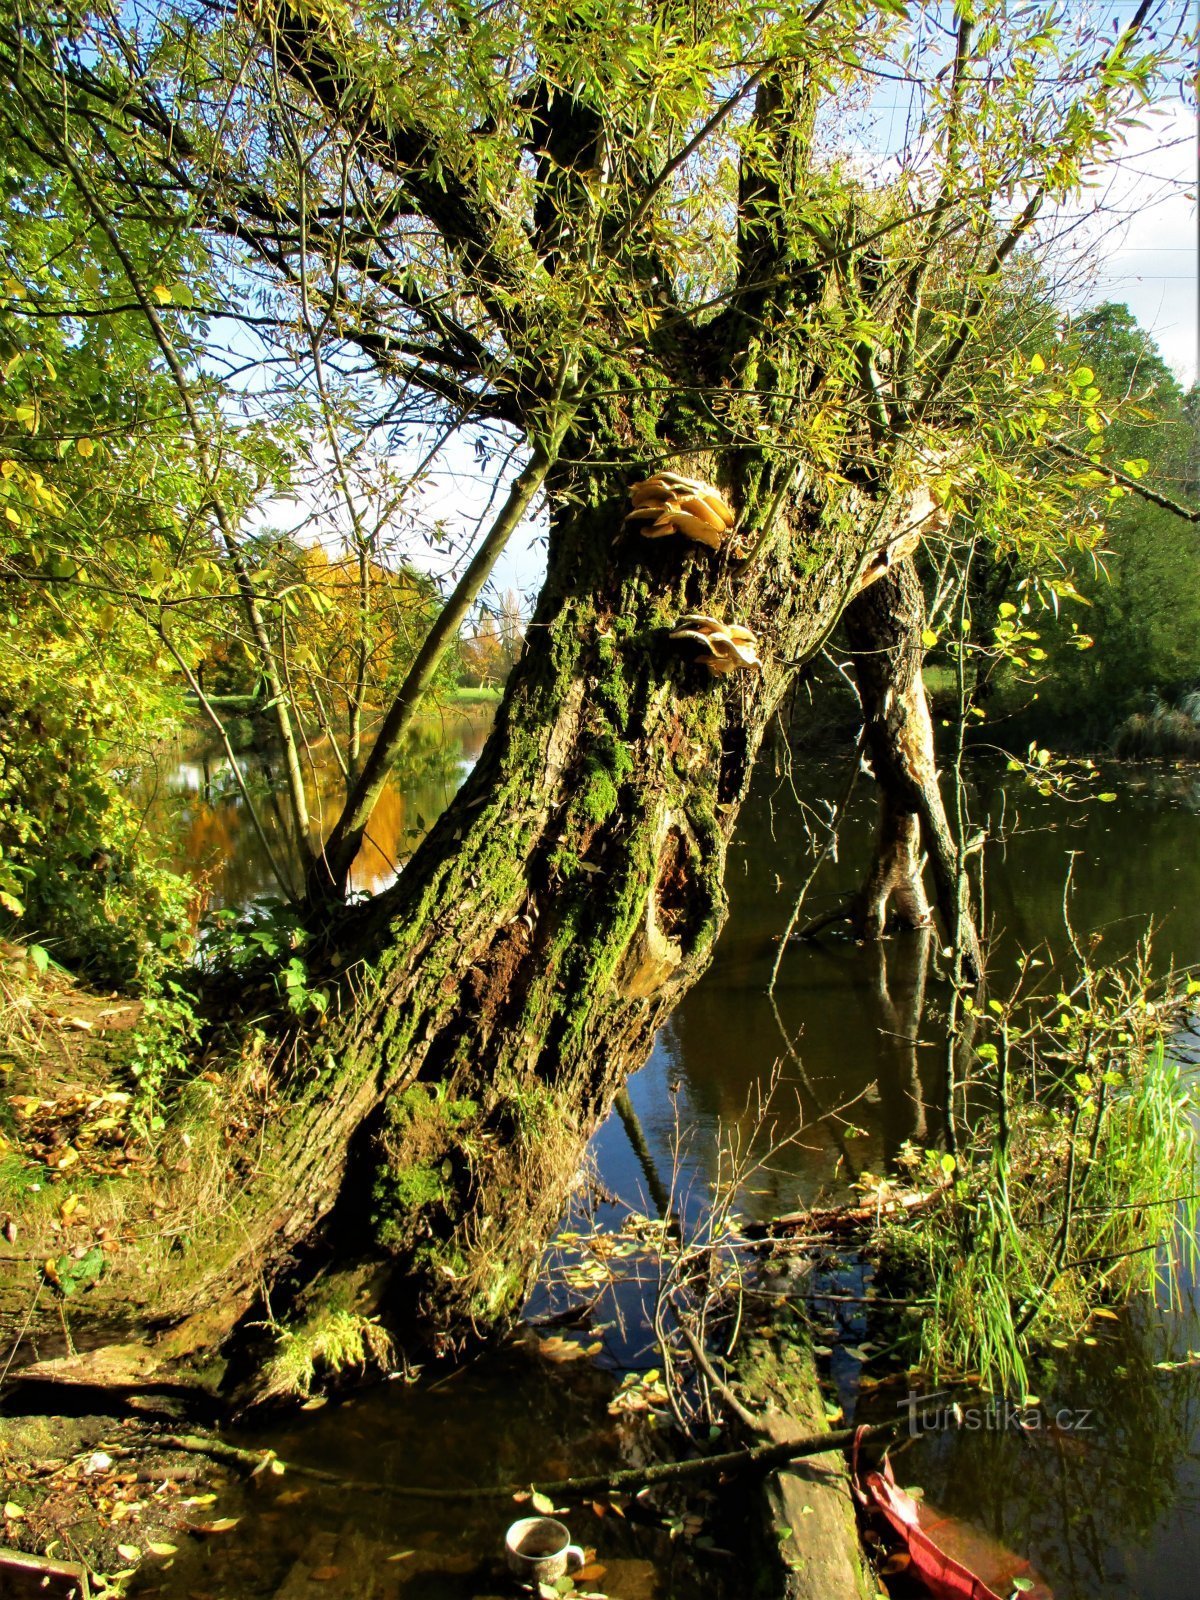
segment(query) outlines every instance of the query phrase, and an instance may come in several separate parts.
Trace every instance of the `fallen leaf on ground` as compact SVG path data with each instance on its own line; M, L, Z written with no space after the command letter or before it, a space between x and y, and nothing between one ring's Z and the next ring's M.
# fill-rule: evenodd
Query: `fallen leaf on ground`
M206 1522L192 1522L187 1525L189 1531L196 1534L207 1535L229 1531L238 1525L239 1518L224 1517Z

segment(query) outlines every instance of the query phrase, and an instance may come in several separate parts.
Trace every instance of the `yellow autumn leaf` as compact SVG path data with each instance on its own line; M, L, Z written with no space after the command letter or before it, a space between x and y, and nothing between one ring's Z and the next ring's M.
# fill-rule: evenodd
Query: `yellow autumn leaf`
M79 456L85 459L90 458L94 453L96 448L95 443L91 438L85 437L81 437L76 440L75 445L76 450Z
M153 286L151 291L161 306L172 303L172 292L167 286L160 284Z

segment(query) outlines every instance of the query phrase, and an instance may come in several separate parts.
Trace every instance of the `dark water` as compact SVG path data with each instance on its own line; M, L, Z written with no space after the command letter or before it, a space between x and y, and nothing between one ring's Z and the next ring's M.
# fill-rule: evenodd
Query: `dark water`
M945 998L937 949L917 935L862 949L841 936L789 947L781 966L774 1010L766 991L780 933L822 834L785 785L763 771L739 829L727 877L732 911L711 969L660 1033L648 1063L628 1084L634 1120L614 1114L592 1141L596 1185L582 1191L578 1210L616 1235L631 1208L653 1218L666 1190L684 1215L703 1206L731 1142L762 1144L760 1101L773 1082L768 1120L785 1141L743 1187L741 1211L766 1217L824 1197L842 1199L856 1174L884 1172L906 1140L937 1145L942 1129L940 1032ZM1200 1369L1165 1371L1154 1363L1200 1348L1200 1307L1191 1283L1174 1307L1143 1303L1062 1359L1041 1398L1089 1424L1037 1435L997 1427L923 1434L896 1450L897 1476L998 1543L1028 1555L1060 1600L1169 1600L1200 1592ZM654 1342L640 1315L645 1295L627 1285L600 1300L596 1359L556 1367L524 1346L485 1358L445 1382L399 1382L304 1417L270 1442L283 1456L405 1482L480 1484L601 1469L636 1458L644 1439L629 1417L608 1415L617 1370L655 1365ZM1107 776L1116 804L1070 805L1040 796L994 767L972 774L971 814L1000 835L986 850L987 918L993 932L992 983L1003 989L1021 951L1044 947L1047 976L1068 951L1062 906L1069 873L1072 927L1103 959L1128 953L1153 924L1157 964L1200 962L1200 779L1162 774ZM419 1506L310 1488L301 1501L278 1503L292 1485L277 1479L220 1551L190 1555L186 1580L160 1593L280 1594L292 1561L341 1566L345 1594L462 1595L486 1592L484 1561L520 1507ZM262 865L236 796L210 771L207 799L193 763L159 818L182 854L208 870L218 904L244 903L266 889ZM626 1521L573 1509L573 1537L596 1547L610 1571L598 1586L616 1596L694 1594L737 1585L715 1556L707 1573L680 1566L679 1542L636 1516ZM424 740L375 825L377 860L360 886L381 887L476 756L483 733L477 721ZM806 903L814 915L855 887L869 848L874 802L865 785ZM536 1317L597 1292L569 1244L548 1254L546 1279L529 1308ZM841 790L843 775L831 767L796 770L791 783L808 806ZM857 1367L835 1353L833 1376L852 1405ZM863 1332L851 1307L831 1337L853 1343Z

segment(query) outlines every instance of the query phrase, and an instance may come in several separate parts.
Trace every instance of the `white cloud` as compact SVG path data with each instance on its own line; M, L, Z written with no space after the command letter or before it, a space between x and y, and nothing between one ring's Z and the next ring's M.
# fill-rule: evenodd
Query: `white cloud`
M1200 286L1200 256L1196 193L1198 142L1195 108L1178 103L1151 107L1144 119L1146 127L1132 130L1107 161L1081 199L1057 211L1051 221L1065 252L1059 276L1064 303L1080 308L1108 300L1126 303L1141 326L1154 337L1163 355L1186 386L1196 380Z

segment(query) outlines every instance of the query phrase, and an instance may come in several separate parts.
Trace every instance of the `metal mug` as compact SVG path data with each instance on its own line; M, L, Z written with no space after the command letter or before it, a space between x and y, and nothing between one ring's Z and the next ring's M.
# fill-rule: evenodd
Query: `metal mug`
M553 1584L570 1571L579 1570L585 1563L584 1551L570 1542L569 1530L564 1524L552 1518L536 1516L519 1520L509 1527L505 1539L505 1553L509 1570L528 1584Z

